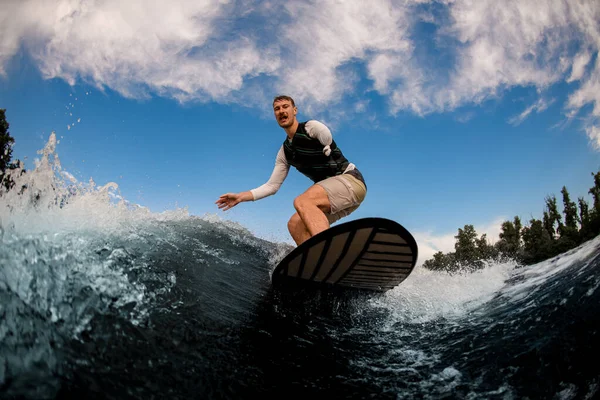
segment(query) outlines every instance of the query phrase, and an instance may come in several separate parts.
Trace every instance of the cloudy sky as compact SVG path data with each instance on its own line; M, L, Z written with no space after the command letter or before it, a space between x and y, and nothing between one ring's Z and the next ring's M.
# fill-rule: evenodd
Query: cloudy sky
M545 195L557 194L565 184L574 198L585 196L592 185L591 173L600 169L600 2L553 0L328 1L88 0L2 0L0 11L0 108L6 108L15 144L14 157L32 160L54 130L61 140L57 150L65 169L83 181L118 182L123 196L157 211L186 205L192 214L218 213L213 203L222 192L247 190L261 185L270 175L276 153L284 137L269 111L274 96L283 92L296 98L300 119L318 119L328 124L343 151L365 174L369 188L368 198L353 218L375 215L395 219L417 235L424 258L436 250L451 251L457 229L468 223L493 237L502 220L518 215L525 221L542 215ZM240 222L259 235L288 241L285 225L293 210L290 202L309 185L309 181L293 171L279 194L252 204L243 204L220 216Z

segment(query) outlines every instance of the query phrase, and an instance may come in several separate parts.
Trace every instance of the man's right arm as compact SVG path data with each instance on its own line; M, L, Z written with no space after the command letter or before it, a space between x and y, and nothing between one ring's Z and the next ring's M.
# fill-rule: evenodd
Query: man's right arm
M258 200L276 193L279 189L286 178L289 171L289 167L282 145L276 157L275 167L274 168L270 178L266 183L261 186L250 191L253 197L253 200Z

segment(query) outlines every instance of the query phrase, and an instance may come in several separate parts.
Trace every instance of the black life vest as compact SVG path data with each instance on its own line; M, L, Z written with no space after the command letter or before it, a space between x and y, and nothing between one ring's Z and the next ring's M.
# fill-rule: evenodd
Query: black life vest
M348 160L344 157L341 151L333 140L330 146L331 152L330 156L325 156L323 152L323 146L318 139L311 138L308 134L305 127L306 121L299 124L298 128L291 142L287 138L283 144L284 153L288 163L296 168L300 172L316 183L327 178L343 174L349 164Z

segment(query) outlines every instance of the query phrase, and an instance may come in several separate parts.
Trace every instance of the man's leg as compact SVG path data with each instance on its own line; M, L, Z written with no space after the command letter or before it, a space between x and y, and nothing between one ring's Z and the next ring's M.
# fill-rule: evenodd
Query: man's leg
M307 231L311 237L329 228L330 224L325 213L329 213L331 209L329 199L327 193L324 188L319 185L313 185L305 192L294 200L294 206L301 221Z
M334 176L312 186L304 193L294 200L294 206L297 211L288 223L288 228L294 239L298 245L313 236L329 228L330 224L335 222L342 218L347 216L357 209L364 199L366 194L366 186L354 176L346 175ZM330 213L335 209L335 214Z
M288 229L292 237L298 246L299 245L311 237L311 235L304 224L298 213L295 213L290 219L288 223Z

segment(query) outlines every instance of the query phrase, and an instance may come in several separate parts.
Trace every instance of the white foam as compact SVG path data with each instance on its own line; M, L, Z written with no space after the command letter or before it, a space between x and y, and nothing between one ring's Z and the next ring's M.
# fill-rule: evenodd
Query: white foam
M578 276L585 272L591 256L597 253L600 246L600 236L583 244L576 248L552 258L539 263L515 270L513 274L513 278L518 278L514 284L506 286L500 293L508 301L522 301L528 297L537 296L537 290L546 282L554 276L570 268L576 263L584 262L579 269L572 272Z
M56 135L52 133L33 170L22 173L22 167L10 172L16 186L11 190L2 192L0 198L0 285L14 293L24 302L42 314L49 313L51 321L67 320L75 335L85 328L89 319L88 308L101 310L108 306L119 307L135 302L135 311L130 316L131 322L136 323L144 318L145 306L148 294L144 285L130 281L124 269L145 268L144 261L130 256L117 242L132 242L144 245L148 241L143 237L145 223L160 220L178 220L188 216L187 210L174 210L166 213L156 214L143 207L129 203L120 196L117 184L110 182L98 187L92 179L86 184L80 182L71 174L63 170L56 152ZM73 300L85 287L91 291L80 299L80 305L74 306ZM120 238L102 248L97 248L99 242L111 237ZM174 283L170 278L164 285L167 291ZM164 224L153 224L161 229ZM100 253L110 255L98 257Z
M383 297L373 300L373 305L387 308L393 311L389 323L402 322L420 323L434 320L440 317L449 318L465 315L480 305L488 301L502 288L516 266L516 262L505 262L507 263L489 264L483 269L473 272L452 273L429 270L418 266L407 279L394 289L386 293Z
M502 297L502 304L522 302L521 307L534 307L535 303L526 301L530 298L541 299L544 295L537 293L538 289L558 274L570 268L575 264L582 264L573 274L579 275L585 272L591 256L597 253L600 246L600 236L578 247L551 259L532 265L520 267L516 262L490 263L484 268L475 272L453 273L428 270L418 266L405 281L382 297L372 300L371 305L375 307L384 307L392 312L387 325L391 327L395 322L420 323L435 320L439 318L450 319L467 317L492 299ZM600 287L600 282L595 282L588 291L589 296Z
M16 184L12 190L0 194L0 226L2 230L24 235L46 232L67 232L91 230L98 231L124 231L131 230L133 225L145 221L164 221L181 220L189 217L188 209L179 209L158 213L151 213L149 209L129 202L122 197L117 184L112 181L99 186L91 179L86 183L79 182L72 174L62 169L56 150L57 143L56 135L52 133L44 149L38 152L41 156L33 170L22 173L23 167L11 171L11 176Z

